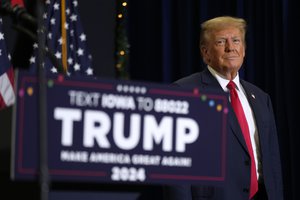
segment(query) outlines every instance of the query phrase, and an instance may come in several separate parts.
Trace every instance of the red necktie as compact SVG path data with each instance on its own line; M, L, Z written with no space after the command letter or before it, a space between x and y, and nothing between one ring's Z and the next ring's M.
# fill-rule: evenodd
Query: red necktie
M246 143L251 160L251 174L250 193L249 197L251 200L255 194L258 190L258 183L257 179L255 162L254 157L253 151L251 143L250 134L248 125L243 109L236 90L236 86L234 82L230 81L227 86L227 87L230 91L230 95L231 103L239 123Z

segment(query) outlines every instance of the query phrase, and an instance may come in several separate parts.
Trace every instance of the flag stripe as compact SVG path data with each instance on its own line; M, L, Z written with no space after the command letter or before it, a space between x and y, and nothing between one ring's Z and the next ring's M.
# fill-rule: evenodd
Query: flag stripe
M17 4L20 6L24 7L24 3L23 0L11 0L11 3L12 7L16 5Z
M15 97L13 85L13 69L12 67L8 69L7 73L5 73L0 76L0 93L3 103L2 108L6 106L8 106L12 105L15 101Z

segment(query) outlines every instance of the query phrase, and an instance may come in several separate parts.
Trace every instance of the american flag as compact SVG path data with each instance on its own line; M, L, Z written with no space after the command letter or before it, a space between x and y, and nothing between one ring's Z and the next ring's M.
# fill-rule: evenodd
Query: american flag
M10 56L7 51L7 48L5 43L5 39L2 26L3 26L2 22L2 18L0 16L0 110L6 107L10 106L15 103L14 83L14 73L13 68L10 62Z
M45 46L49 51L53 53L59 63L66 68L64 72L68 75L93 75L93 69L91 65L92 61L92 56L89 54L87 46L87 39L86 35L83 30L80 19L78 9L78 0L45 0L45 8L46 12L42 15L45 22L46 34L46 42ZM44 67L48 73L59 73L61 69L57 69L48 57L45 58ZM34 51L29 61L31 66L31 70L36 70L37 65L37 61L36 57L38 48L38 43L33 44Z

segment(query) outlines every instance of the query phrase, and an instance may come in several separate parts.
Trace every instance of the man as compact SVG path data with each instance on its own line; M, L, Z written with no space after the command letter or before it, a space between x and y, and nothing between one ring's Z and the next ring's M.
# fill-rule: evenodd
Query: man
M203 71L183 78L174 83L180 86L195 86L204 90L209 89L228 91L230 90L230 101L228 117L227 139L226 172L225 182L223 187L206 186L170 186L165 189L166 198L173 199L211 199L234 200L246 200L250 199L259 200L279 200L283 199L283 191L281 165L277 134L273 111L270 96L254 85L241 79L238 72L242 65L245 55L245 45L246 23L244 19L226 16L211 19L205 22L201 25L200 44L201 55L208 68Z

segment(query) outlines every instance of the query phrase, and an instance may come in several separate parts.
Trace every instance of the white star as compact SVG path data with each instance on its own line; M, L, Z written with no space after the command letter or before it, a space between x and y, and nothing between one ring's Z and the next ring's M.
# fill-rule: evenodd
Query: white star
M11 56L12 55L8 54L8 59L11 60Z
M79 37L80 37L81 41L86 41L86 36L83 32Z
M4 40L4 35L1 31L0 34L0 40Z
M57 51L55 54L56 58L61 59L61 53Z
M2 56L2 49L0 49L0 56Z
M86 71L87 74L89 75L93 75L93 70L90 66Z
M70 13L70 9L68 7L66 10L66 14L69 15Z
M29 60L31 64L35 63L35 61L36 61L34 56L30 57L30 60Z
M76 63L75 62L74 69L75 71L79 71L80 69L80 64Z
M34 49L37 49L38 48L38 44L36 43L34 43L33 46Z
M83 56L84 54L84 50L80 48L77 50L78 57L79 56Z
M69 65L72 65L73 64L73 60L70 56L70 58L67 59L69 60L67 60Z
M76 6L77 8L78 4L77 0L74 0L73 2L75 8Z
M64 26L67 31L69 28L69 24L66 22Z
M44 13L43 15L43 19L47 19L47 13Z
M53 5L54 9L55 10L59 10L59 5L60 4L56 3Z
M48 39L52 39L52 33L48 33Z
M54 24L55 26L56 20L55 18L51 18L50 22L53 26Z
M71 21L77 21L77 15L73 14L70 16Z
M53 66L51 69L51 72L56 73L58 72L56 68L56 67Z
M63 38L61 37L58 39L58 42L61 46L63 43Z
M50 4L51 1L50 0L46 0L45 4L46 2L46 4Z

